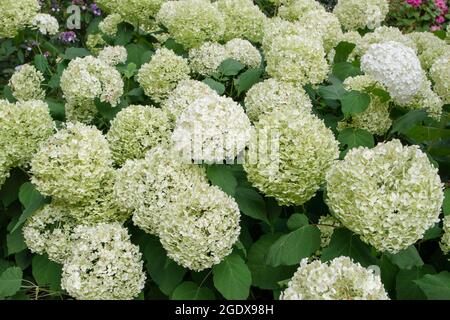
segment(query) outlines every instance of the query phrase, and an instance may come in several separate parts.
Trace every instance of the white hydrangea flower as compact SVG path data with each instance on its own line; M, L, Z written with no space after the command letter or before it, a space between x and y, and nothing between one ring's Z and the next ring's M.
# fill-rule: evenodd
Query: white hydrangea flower
M283 1L286 3L280 7L278 11L278 14L280 17L289 21L296 21L305 20L305 15L312 11L321 11L325 12L325 8L317 1L313 0L296 0L294 1Z
M443 229L444 233L440 241L440 247L444 254L448 254L450 251L450 216L445 216L443 220Z
M10 80L8 85L10 86L12 93L15 98L20 101L33 100L41 100L45 98L45 90L41 89L41 84L45 80L42 72L38 71L33 65L26 64L21 66L20 66L12 76Z
M221 63L228 58L227 52L224 46L218 43L208 42L204 42L200 47L189 50L189 63L192 70L194 72L204 76L208 76L214 74L217 70Z
M196 185L183 196L184 201L176 202L161 222L159 234L161 242L169 257L184 267L196 271L201 271L219 263L232 252L232 248L238 239L240 232L240 212L236 202L217 187L202 183Z
M165 48L161 48L156 51L150 62L143 65L138 72L137 79L147 96L151 97L154 101L159 102L165 98L177 85L181 81L189 78L190 70L186 59L177 55L171 50Z
M121 46L107 46L100 51L98 55L98 59L112 66L125 63L127 59L127 51L125 47Z
M6 180L10 175L9 171L10 171L9 163L8 162L5 158L4 156L0 156L0 189Z
M87 226L81 225L75 228L72 238L73 244L70 255L64 262L61 284L62 288L70 295L79 300L130 300L136 297L144 288L146 277L143 267L142 257L138 247L131 243L127 230L119 224L108 224L102 223L95 226Z
M90 56L82 58L77 58L71 61L62 74L61 79L61 88L65 97L69 104L76 105L82 104L99 98L100 101L109 103L114 107L118 104L123 92L123 88L124 84L120 74L116 69L105 62L97 58Z
M59 25L58 20L54 17L48 14L38 14L33 18L32 25L38 29L41 34L46 35L53 35L57 34L59 29Z
M40 9L40 5L38 0L2 0L0 3L0 38L14 38L19 32L21 30L32 24L32 21Z
M255 125L255 130L252 135L252 139L249 145L249 156L244 165L248 180L263 193L270 197L274 197L280 205L301 205L312 198L325 181L325 174L339 155L338 143L331 130L326 127L323 121L304 109L297 106L274 110L268 114L260 116L259 120ZM261 142L269 135L267 143L272 144L272 133L278 138L278 150L274 150L273 155L269 149L267 156L261 154L265 147ZM255 155L259 156L255 160Z
M221 162L224 160L233 160L243 151L250 137L251 125L249 120L242 107L230 98L216 95L212 95L193 101L177 120L176 124L172 137L175 150L183 152L183 155L187 161L193 160L197 161L216 162Z
M252 122L257 122L260 116L270 113L275 109L280 110L290 107L304 109L308 111L312 111L312 104L308 96L302 87L286 82L281 82L274 79L268 79L260 83L255 84L247 93L245 100L246 113Z
M438 222L443 198L442 184L436 168L432 166L426 154L421 151L418 146L404 147L399 140L378 144L374 149L358 148L350 150L343 161L338 162L327 174L327 203L334 215L348 228L361 236L362 240L370 244L378 250L396 253L408 247L423 237L425 231Z
M442 115L443 111L443 107L444 103L437 93L432 90L432 85L431 81L427 80L423 82L423 84L418 92L409 103L402 106L410 110L419 109L425 109L429 116L439 121Z
M229 41L225 44L225 48L227 57L238 61L249 68L257 68L260 66L262 58L260 53L258 49L251 44L248 40L238 39L240 38L236 38Z
M103 185L112 177L112 157L107 140L97 128L78 123L69 123L62 129L43 143L31 162L32 181L41 193L70 204L87 203L91 198L96 198Z
M79 122L87 124L91 124L94 120L99 114L99 112L96 106L94 101L90 100L89 101L85 101L79 104L70 102L65 104L65 116L67 122Z
M114 37L117 33L118 29L118 25L123 22L123 20L120 14L114 13L113 13L104 18L99 24L99 29L105 34L111 37Z
M367 27L368 29L373 29L379 26L385 19L389 11L389 2L386 0L338 0L338 2L333 11L333 12L338 18L346 30L355 30Z
M361 69L377 81L384 85L394 101L400 104L408 104L414 96L420 89L425 80L424 72L421 67L420 61L413 50L397 42L390 41L383 43L371 45L368 51L361 59Z
M94 54L98 54L103 47L107 45L107 43L103 38L102 34L98 33L94 33L96 34L89 34L87 37L85 44L87 49L93 53Z
M112 121L110 129L106 136L113 154L114 161L121 166L126 160L144 158L146 153L151 149L162 143L164 144L168 142L171 134L172 127L168 116L163 110L154 107L137 105L132 105L120 111Z
M327 263L323 263L318 260L308 263L308 259L304 259L300 262L300 266L289 283L287 289L281 293L280 300L390 300L381 280L380 276L375 274L373 270L367 269L363 267L358 263L353 262L351 258L341 256Z
M450 54L446 54L440 58L435 61L430 70L430 76L434 83L434 89L437 94L441 97L444 104L450 104Z

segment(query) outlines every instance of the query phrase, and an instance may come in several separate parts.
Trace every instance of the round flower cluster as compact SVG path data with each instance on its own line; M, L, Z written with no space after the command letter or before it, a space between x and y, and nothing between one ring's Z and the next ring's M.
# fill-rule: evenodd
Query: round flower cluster
M305 19L305 15L312 11L325 11L324 7L317 1L313 0L296 0L294 1L290 1L280 7L278 11L278 15L282 18L289 21L300 21Z
M440 96L445 104L450 104L450 54L446 54L440 58L435 61L430 70L430 76L434 83L434 89L436 93Z
M280 110L276 109L268 114L260 116L259 121L255 125L256 129L253 133L252 141L249 145L249 155L244 165L248 180L256 187L265 194L276 199L280 205L301 205L313 197L325 181L325 173L339 156L338 144L331 130L326 127L323 121L308 112L303 111L308 107L287 107ZM262 154L266 149L268 154ZM258 159L253 155L258 154Z
M423 236L425 232L438 221L443 199L442 185L436 168L432 166L426 154L421 151L417 146L404 147L398 139L388 142L378 144L374 149L360 148L350 150L343 161L336 164L327 174L327 204L338 219L348 228L361 236L362 240L372 245L378 250L396 253L413 244Z
M50 260L62 264L70 253L71 245L71 237L73 229L76 224L66 213L68 211L64 207L52 204L47 204L36 212L29 218L27 220L23 228L23 234L26 245L33 252L39 254L47 254Z
M340 21L343 27L348 30L354 30L366 28L373 29L379 26L385 19L389 11L389 2L386 0L339 0L333 12Z
M216 3L218 8L224 17L225 27L225 32L222 39L226 41L236 38L241 38L249 40L253 42L261 42L263 34L263 27L266 19L266 16L252 0L218 0Z
M420 89L425 77L418 58L413 50L399 43L390 41L384 43L371 45L368 51L361 59L361 69L367 74L377 81L384 85L389 93L393 100L400 104L408 104L414 96Z
M118 30L118 25L123 22L122 16L120 14L114 13L113 13L104 18L99 24L98 26L101 32L105 34L110 37L114 37L117 34Z
M119 112L111 122L111 127L106 136L112 151L114 161L121 166L127 159L137 159L144 158L146 153L151 149L159 144L168 142L171 132L171 124L166 113L158 108L148 106L134 105L126 108Z
M402 106L410 110L419 109L425 109L429 116L439 121L442 115L443 111L443 107L444 103L437 93L432 90L432 83L428 80L423 82L422 86L418 92L409 103Z
M199 74L204 76L208 76L214 74L223 61L227 59L227 54L226 50L224 46L218 43L210 42L204 42L200 47L191 49L189 52L189 64L192 71Z
M124 207L133 210L133 220L134 224L148 233L158 235L161 224L161 220L165 220L167 215L172 209L173 204L178 202L185 203L183 195L185 191L193 189L194 185L207 182L204 169L193 165L181 162L177 154L165 147L156 147L149 152L145 159L127 161L123 167L118 171L114 187L114 193L120 204Z
M217 187L202 183L196 185L183 197L184 201L176 202L172 208L161 222L159 235L162 245L166 249L168 256L179 264L191 270L200 271L211 267L219 263L232 252L233 245L238 239L240 232L240 211L235 201Z
M208 0L185 0L183 1L168 1L163 4L156 17L157 22L164 26L176 41L188 49L198 46L207 41L217 41L221 39L225 31L225 22L223 16L217 7Z
M21 66L12 76L9 82L10 87L13 95L16 99L20 101L33 100L40 100L44 99L45 95L45 91L41 88L41 84L44 80L43 74L39 71L32 65L27 64Z
M102 34L98 33L94 34L90 34L87 36L86 43L86 48L90 51L95 54L98 54L103 48L107 43L103 38Z
M264 26L264 34L262 44L262 48L265 53L272 48L276 48L273 44L276 39L285 37L290 36L295 36L311 38L311 33L297 22L290 22L282 19L278 17L275 17L267 20ZM322 41L321 37L315 34L315 41Z
M19 31L32 24L33 19L36 15L40 9L40 5L38 0L2 0L0 3L0 38L14 38L19 32Z
M444 254L448 254L449 251L450 253L450 216L445 216L443 220L443 227L444 233L440 241L440 245L441 249L444 253Z
M222 163L223 160L234 160L244 149L250 137L251 125L249 120L242 107L230 98L226 97L222 97L215 94L194 101L177 119L175 128L172 137L175 150L182 152L186 161L196 161L217 162Z
M57 19L54 17L48 14L38 14L33 18L32 23L32 25L38 29L41 34L46 35L53 35L57 34L59 29L59 25Z
M60 130L41 145L40 149L32 159L31 164L32 182L42 194L49 196L69 204L75 204L86 203L90 199L95 198L105 181L111 178L112 172L112 157L107 140L97 128L84 125L80 123L73 124L69 122L65 128Z
M445 41L439 38L430 32L415 32L405 35L413 41L417 49L422 66L425 70L429 70L435 61L440 57L446 53L450 52L450 48Z
M267 66L266 70L269 75L281 81L288 81L297 83L301 85L309 83L316 84L323 82L327 77L329 70L329 66L325 57L324 49L321 42L310 36L305 37L299 36L286 36L275 38L266 54L266 58Z
M367 109L360 113L352 116L350 118L346 119L338 124L338 129L344 129L348 127L363 129L373 134L379 135L383 135L388 131L392 124L392 120L390 118L389 101L385 101L380 97L370 92L370 90L376 89L385 90L385 88L371 77L363 74L362 76L350 77L344 81L344 85L347 90L354 90L368 93L372 99Z
M249 41L237 38L229 41L225 44L225 48L227 57L238 61L244 65L250 68L258 68L261 64L261 59L262 61L261 55L258 49L253 46Z
M147 96L151 97L154 101L159 102L165 98L177 85L181 81L189 78L190 71L187 60L177 55L172 51L165 48L161 48L156 51L150 62L143 65L138 72L137 79ZM182 2L186 2L189 0L181 1Z
M281 293L280 300L388 300L389 298L382 283L380 276L375 274L373 270L367 269L363 267L358 263L353 262L350 258L341 256L327 263L323 263L317 260L309 263L307 259L302 260L298 269L289 283L287 289Z
M80 104L72 103L65 103L65 114L67 122L81 122L87 124L89 124L93 122L95 118L99 113L94 101L86 101Z
M162 104L162 108L170 118L171 122L175 123L178 118L185 109L196 100L198 99L216 94L217 93L206 84L202 82L195 80L188 79L180 81L176 88L171 92L166 100Z
M53 134L54 124L48 106L45 102L38 100L32 100L24 102L10 103L5 100L0 100L0 144L1 156L3 164L2 167L9 168L27 165L41 144L49 138Z
M245 100L246 113L252 122L257 122L260 116L270 113L274 110L282 110L290 107L304 109L308 111L312 111L312 104L309 98L303 88L287 82L281 82L274 79L268 79L263 82L254 85L247 93Z
M113 107L117 105L123 93L123 82L120 73L113 67L101 60L92 56L88 56L84 58L77 58L71 61L62 74L61 79L61 88L65 97L69 104L76 105L82 105L97 98L104 102L110 103Z
M114 66L116 65L125 63L127 59L127 52L125 47L121 46L107 46L100 51L98 55L98 59L104 62L109 65Z
M85 226L81 225L75 228L72 238L74 243L71 250L71 255L64 261L61 283L62 288L68 292L72 297L82 300L129 300L134 298L141 292L144 287L146 276L144 271L139 248L131 243L127 230L119 224L108 224L102 223L95 226Z

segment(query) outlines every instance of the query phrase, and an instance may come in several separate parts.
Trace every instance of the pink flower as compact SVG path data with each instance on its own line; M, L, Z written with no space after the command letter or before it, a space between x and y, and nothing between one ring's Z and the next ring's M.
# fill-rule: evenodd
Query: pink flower
M441 15L444 15L448 13L448 7L445 1L446 0L434 0L434 2L437 8L439 8L441 12Z
M442 28L442 26L440 26L434 25L430 27L430 30L433 32L439 30L443 29Z
M441 24L445 22L445 17L443 16L438 16L435 20L437 24Z
M415 8L419 7L422 3L422 0L406 0L407 3Z

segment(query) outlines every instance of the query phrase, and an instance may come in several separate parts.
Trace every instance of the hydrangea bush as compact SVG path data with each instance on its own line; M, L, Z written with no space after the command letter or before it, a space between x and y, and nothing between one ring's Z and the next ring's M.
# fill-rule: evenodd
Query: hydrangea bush
M417 26L411 29L391 16L396 4L386 0L343 1L285 0L256 1L246 0L122 0L0 1L0 299L76 299L80 300L151 299L236 299L325 300L450 299L450 30L445 25L449 13L445 1L404 1L406 12ZM422 11L432 16L433 30L421 27L426 18ZM433 3L436 11L426 9Z

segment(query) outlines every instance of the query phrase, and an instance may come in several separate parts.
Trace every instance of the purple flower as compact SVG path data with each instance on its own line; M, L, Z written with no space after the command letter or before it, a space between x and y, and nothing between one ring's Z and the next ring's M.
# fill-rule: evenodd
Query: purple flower
M407 3L415 8L417 8L422 4L422 0L406 0Z
M75 42L77 37L75 32L73 31L69 31L65 32L61 32L59 35L60 42L61 41L65 43L71 43Z
M91 9L94 15L99 16L103 13L102 12L101 10L96 3L92 3L94 4L91 4Z

